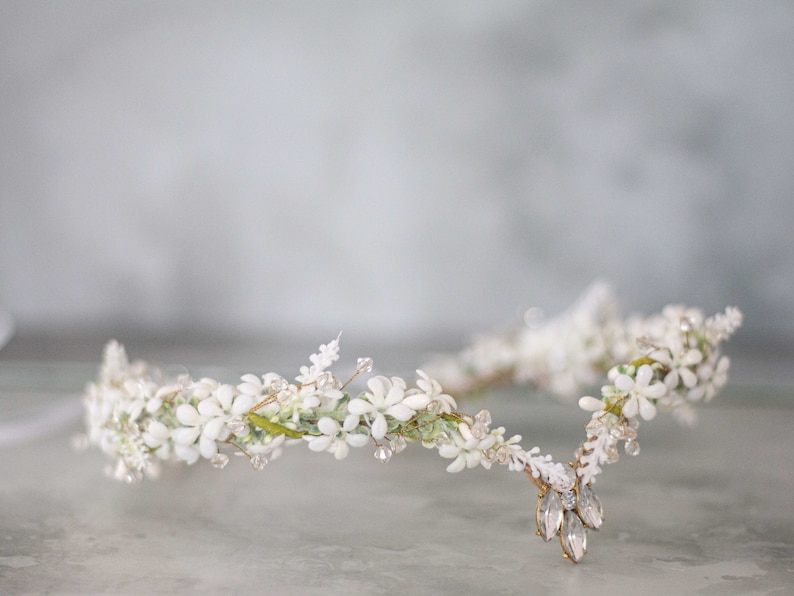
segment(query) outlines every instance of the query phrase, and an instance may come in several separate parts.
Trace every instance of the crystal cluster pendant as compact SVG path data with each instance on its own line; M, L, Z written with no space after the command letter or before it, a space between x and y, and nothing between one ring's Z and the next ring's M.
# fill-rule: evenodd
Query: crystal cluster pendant
M604 519L600 500L588 485L579 481L573 490L560 492L550 487L540 494L536 510L537 534L547 542L558 535L564 556L577 563L586 555L587 529L598 530L601 526Z

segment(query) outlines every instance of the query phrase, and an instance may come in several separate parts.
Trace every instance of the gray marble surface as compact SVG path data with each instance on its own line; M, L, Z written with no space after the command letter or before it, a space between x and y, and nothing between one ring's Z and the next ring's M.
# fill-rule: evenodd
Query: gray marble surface
M354 451L345 462L297 446L258 474L237 458L222 472L205 465L168 468L161 480L128 487L103 478L103 456L98 452L74 453L69 439L80 427L79 390L94 371L86 366L2 363L0 479L0 594L143 594L166 593L355 594L546 594L750 594L790 593L794 586L794 481L791 462L794 389L733 385L718 401L702 409L697 430L684 430L665 417L641 427L642 454L609 467L596 486L608 519L600 532L589 534L589 553L578 566L562 558L558 543L546 544L534 534L535 488L521 475L501 469L477 469L450 476L437 454L414 445L384 466L366 449ZM581 437L582 412L519 390L502 390L461 405L464 411L489 407L495 421L561 459L571 452ZM11 427L25 429L29 436L10 436Z

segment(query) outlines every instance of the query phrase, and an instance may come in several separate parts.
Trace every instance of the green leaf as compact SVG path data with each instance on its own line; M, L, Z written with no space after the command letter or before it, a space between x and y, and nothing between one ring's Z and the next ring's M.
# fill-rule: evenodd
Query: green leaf
M266 418L253 413L248 413L248 418L254 425L273 435L285 435L290 438L301 438L304 433L304 431L295 430L270 421Z

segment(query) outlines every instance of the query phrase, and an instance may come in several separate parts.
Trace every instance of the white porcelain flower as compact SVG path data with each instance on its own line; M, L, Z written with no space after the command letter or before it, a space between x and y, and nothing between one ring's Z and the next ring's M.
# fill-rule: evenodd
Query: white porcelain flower
M458 425L457 431L448 432L450 440L447 444L439 446L439 453L442 457L450 459L454 458L453 462L447 466L446 470L451 473L459 472L466 468L473 468L484 462L483 451L492 448L497 442L497 436L492 433L480 439L475 438L472 434L470 426L463 422ZM483 467L490 467L490 461L488 465Z
M628 418L634 418L639 414L644 420L652 420L656 414L656 406L649 400L662 398L667 392L667 386L661 382L651 383L653 376L653 371L650 365L644 364L638 368L634 378L624 374L619 374L615 380L615 387L628 396L623 405L622 412Z
M304 439L309 442L309 449L316 452L326 451L333 453L337 460L345 459L349 452L349 446L356 447L363 447L369 440L369 435L351 432L359 426L360 416L350 413L344 420L342 425L331 417L323 417L319 419L317 424L318 428L323 434L314 436L304 435Z
M350 413L358 416L365 415L369 417L372 437L379 441L388 433L388 425L386 415L400 421L407 421L415 415L416 411L404 402L406 385L404 380L398 377L387 378L382 376L377 376L369 379L367 385L370 391L362 393L361 397L350 400L347 405Z

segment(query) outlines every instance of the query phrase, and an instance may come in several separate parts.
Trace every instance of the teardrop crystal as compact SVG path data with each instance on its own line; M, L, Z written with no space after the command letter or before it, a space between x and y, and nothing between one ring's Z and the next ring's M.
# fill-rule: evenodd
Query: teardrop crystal
M576 510L582 520L587 527L597 531L603 523L603 512L600 500L585 483L580 482L578 488L578 498Z
M563 518L563 510L562 503L557 492L549 487L539 500L536 510L537 533L547 542L551 540L557 533Z
M560 541L565 555L573 561L577 563L581 561L586 551L586 530L581 520L575 512L571 510L564 513L562 528L560 534Z

